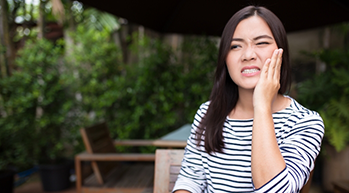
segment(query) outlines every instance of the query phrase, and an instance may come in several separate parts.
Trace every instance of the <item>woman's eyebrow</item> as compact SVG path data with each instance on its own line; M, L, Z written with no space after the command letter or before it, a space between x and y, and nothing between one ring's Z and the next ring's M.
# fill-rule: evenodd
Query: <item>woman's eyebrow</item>
M258 36L252 39L255 40L255 41L260 39L267 38L273 40L273 38L271 36L267 35L260 35L262 36Z
M231 41L238 41L242 42L245 41L241 38L232 38Z
M273 37L272 37L268 35L259 35L261 36L256 36L258 37L253 38L254 41L265 38L273 40ZM242 42L245 41L241 38L232 38L231 41L237 41Z

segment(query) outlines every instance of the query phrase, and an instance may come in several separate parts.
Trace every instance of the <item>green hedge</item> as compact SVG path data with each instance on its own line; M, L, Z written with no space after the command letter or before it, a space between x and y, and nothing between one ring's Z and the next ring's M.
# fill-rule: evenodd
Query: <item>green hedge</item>
M325 140L335 147L338 152L344 149L349 144L349 64L349 49L327 49L312 54L312 56L318 58L326 64L326 69L325 71L315 75L308 80L299 83L297 87L298 91L298 99L302 104L311 109L318 111L324 120L325 128Z
M80 78L78 92L82 95L81 104L85 112L86 123L92 124L96 122L107 121L113 137L121 139L155 139L187 123L192 122L194 114L201 103L208 100L211 88L217 53L216 41L206 37L186 37L183 44L179 50L173 50L170 46L163 43L159 40L146 37L138 40L135 34L132 39L134 43L131 47L136 55L143 54L141 60L137 63L127 65L122 63L120 49L113 44L108 34L97 34L92 31L87 31L81 28L82 33L76 33L75 40L80 43L76 45L72 54L73 58L78 69ZM177 57L180 52L181 58Z
M18 54L16 62L16 69L11 76L0 79L0 108L1 112L0 119L0 168L4 168L10 166L14 166L20 168L26 168L31 167L42 159L54 159L61 156L66 156L66 150L65 146L71 144L77 136L77 128L79 121L74 110L75 106L75 97L72 91L73 80L70 71L65 64L63 58L63 48L61 44L54 44L46 40L40 40L36 41L28 41L24 47Z
M65 43L61 40L55 43L45 40L27 41L25 46L19 53L16 63L16 70L11 77L1 78L0 84L0 168L15 166L21 169L27 168L38 163L41 159L55 159L64 156L72 157L76 153L84 149L78 129L103 121L107 121L113 138L126 139L156 139L187 123L191 123L195 113L201 103L208 100L211 88L217 53L216 41L206 37L185 37L182 45L179 50L175 50L158 39L151 39L147 37L139 40L135 34L132 38L134 44L129 48L134 50L133 54L142 56L136 64L122 64L122 52L113 42L109 33L79 27L76 33L70 35L74 41ZM154 149L142 148L137 151L153 151ZM130 151L133 149L127 148L120 151Z

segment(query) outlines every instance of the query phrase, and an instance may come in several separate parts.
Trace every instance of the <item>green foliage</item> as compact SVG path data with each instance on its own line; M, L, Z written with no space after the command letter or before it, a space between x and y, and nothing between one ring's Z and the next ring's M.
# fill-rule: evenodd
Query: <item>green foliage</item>
M208 38L201 38L187 37L181 49L176 52L169 46L157 40L147 38L139 39L137 34L133 35L131 49L138 55L142 56L136 64L122 64L120 49L115 46L108 35L91 29L88 30L80 26L75 38L76 44L72 53L73 62L77 65L79 72L79 92L82 96L81 103L85 113L86 123L93 123L103 121L107 122L113 138L126 139L155 139L187 123L192 121L195 112L201 103L208 100L212 85L211 81L215 66L217 50L216 43ZM183 53L179 60L176 53Z
M349 102L348 98L344 97L343 97L338 101L333 99L327 104L327 108L326 108L320 112L322 116L325 123L327 134L326 132L328 139L329 137L329 143L335 147L338 152L344 149L348 143L349 141L349 131L348 127L349 113Z
M326 63L326 70L320 74L316 75L312 78L298 85L298 93L299 91L298 99L301 103L310 108L319 111L324 121L326 134L325 137L328 139L329 143L335 147L337 151L342 151L349 142L349 87L349 50L345 49L324 50L314 54L313 56L317 57Z
M96 122L107 120L106 113L115 104L113 104L116 99L122 97L122 83L125 79L121 75L124 68L121 62L121 52L113 42L112 42L108 33L104 31L100 32L93 29L87 29L81 25L80 25L73 37L76 44L71 47L72 51L70 54L70 63L75 66L78 78L75 83L77 86L77 91L81 96L80 105L87 125Z
M28 41L23 49L19 53L16 63L18 70L14 72L12 76L4 78L0 80L1 96L0 105L1 111L0 124L1 130L0 136L1 140L0 145L1 152L0 167L11 165L24 168L38 162L39 158L52 159L62 156L67 152L65 146L68 139L74 140L73 138L77 135L73 128L77 126L77 113L73 111L74 105L74 92L71 92L69 85L72 85L73 81L70 71L61 58L63 49L60 44L55 45L47 40L39 40L35 42Z
M138 66L135 64L127 67L123 89L126 93L115 102L115 107L113 110L112 120L109 121L114 135L120 138L129 138L156 139L176 129L185 124L193 121L193 117L200 104L208 99L212 85L211 81L215 66L217 49L214 42L206 38L187 38L184 43L180 51L183 53L182 58L178 59L175 53L170 46L162 43L158 40L151 41L145 37L138 46L138 50L146 50L145 56Z
M80 135L77 129L103 121L107 122L113 138L126 139L156 139L185 124L193 121L194 114L201 103L208 100L211 88L217 53L216 41L205 37L185 37L182 45L177 51L157 39L152 39L145 37L141 39L136 34L132 37L134 55L139 56L139 61L132 64L122 64L122 51L116 46L107 30L98 30L80 25L72 36L74 42L64 49L64 42L59 42L55 44L45 40L27 41L25 46L19 53L16 63L17 70L11 76L0 80L0 169L12 165L24 169L38 163L39 159L52 159L71 155L82 150L82 145ZM136 151L155 151L151 148L143 148ZM135 149L129 148L119 150L130 151Z
M137 138L154 139L162 136L175 129L189 122L192 122L195 112L201 103L208 100L212 85L211 80L216 61L214 55L218 52L214 42L206 38L188 38L184 43L181 50L183 54L181 59L176 58L172 49L167 45L162 44L158 40L152 41L142 40L143 50L147 50L148 56L143 59L142 64L136 67L130 66L126 72L126 84L124 88L127 92L125 96L118 102L115 111L121 112L116 114L115 121L116 134L122 138Z
M196 112L200 104L208 100L213 84L214 72L216 65L218 53L217 44L217 40L206 37L192 37L186 37L182 46L182 50L183 56L180 62L180 65L183 65L183 69L184 73L181 79L183 82L184 87L181 91L185 92L185 98L184 107L186 111L185 115L186 117L185 121L191 123Z

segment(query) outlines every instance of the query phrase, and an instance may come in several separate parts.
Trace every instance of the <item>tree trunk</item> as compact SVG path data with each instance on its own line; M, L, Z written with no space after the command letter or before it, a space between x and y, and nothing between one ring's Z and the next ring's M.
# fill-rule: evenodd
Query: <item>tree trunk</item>
M71 9L73 5L72 2L72 0L68 0L67 5L68 3L67 15L68 13L68 19L69 31L74 32L76 29L76 24L74 14L73 14Z
M123 63L126 64L131 64L134 59L135 58L129 50L129 46L130 46L132 42L132 38L128 38L131 37L134 31L138 30L137 26L131 23L126 24L128 25L121 25L121 28L113 34L114 40L117 45L120 46L122 53Z
M38 39L40 39L44 38L44 34L45 18L45 2L42 0L40 0L39 10L38 27Z
M5 68L4 64L5 62L4 49L5 45L4 47L3 34L3 25L2 20L3 22L2 15L3 12L2 11L3 8L4 7L0 6L0 79L4 76L3 72L5 72Z
M4 63L5 69L5 72L3 72L3 70L2 71L3 74L4 76L6 71L6 75L9 76L11 75L12 67L13 69L14 53L14 48L13 43L11 39L9 28L8 17L8 10L7 1L5 0L0 0L1 11L2 27L2 33L1 44L4 45L5 49ZM2 65L1 64L1 69L3 69Z

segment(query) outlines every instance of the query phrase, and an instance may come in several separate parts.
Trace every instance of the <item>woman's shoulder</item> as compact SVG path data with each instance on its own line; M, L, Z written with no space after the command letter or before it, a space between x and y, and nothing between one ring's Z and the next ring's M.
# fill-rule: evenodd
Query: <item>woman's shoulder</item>
M211 101L207 101L205 102L200 105L198 110L197 111L198 114L205 114L206 113L208 108L209 108L210 102Z
M208 109L210 103L211 102L207 101L203 103L199 106L199 108L196 113L194 118L200 120L204 117Z
M322 139L323 136L325 131L324 130L325 128L323 120L318 112L309 109L305 107L296 101L295 99L291 98L292 101L290 106L291 110L291 115L288 117L286 126L290 129L292 128L292 132L290 132L290 135L293 135L295 133L302 133L301 135L315 134ZM304 132L306 133L308 134L304 134Z
M321 117L318 112L309 109L305 107L293 98L288 96L291 100L291 104L290 106L293 115L300 119L301 118L310 117L317 118L322 120Z

